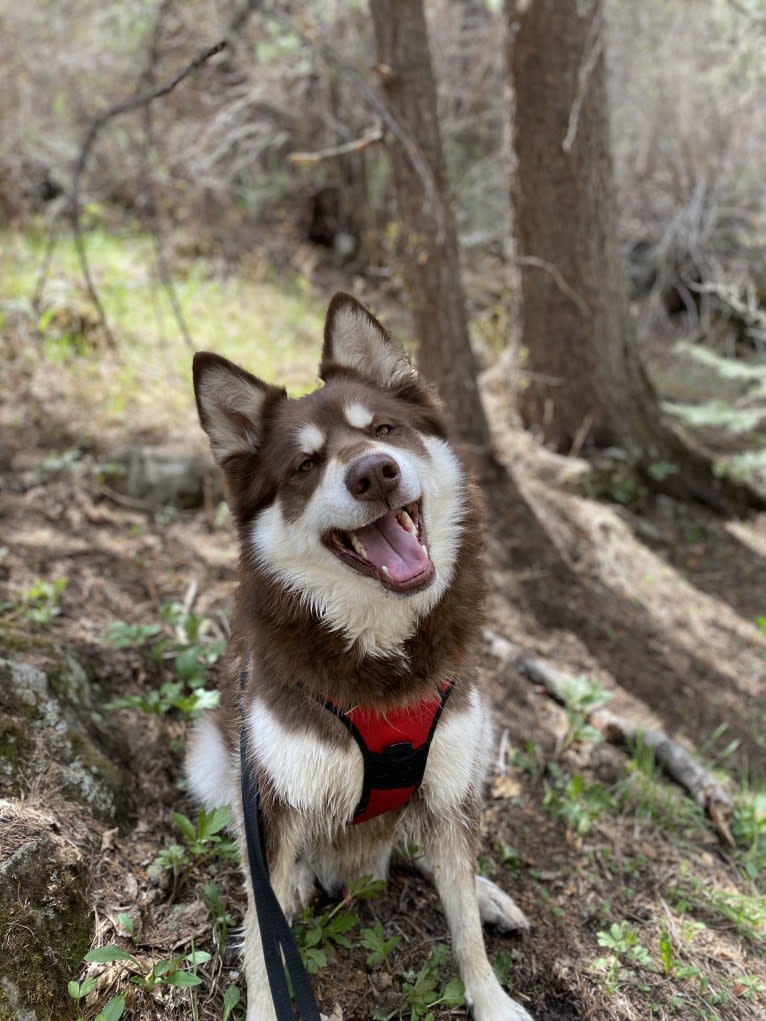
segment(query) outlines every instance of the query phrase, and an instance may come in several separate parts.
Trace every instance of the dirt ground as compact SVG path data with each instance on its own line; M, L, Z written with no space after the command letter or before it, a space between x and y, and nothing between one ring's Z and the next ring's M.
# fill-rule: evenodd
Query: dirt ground
M493 654L489 639L476 666L491 692L503 754L495 756L484 815L482 870L510 891L530 920L532 931L520 937L488 933L490 955L507 969L509 985L538 1021L723 1018L738 1021L766 1018L763 876L746 874L747 840L728 848L685 792L650 770L638 768L636 755L595 739L545 693ZM631 510L577 496L564 484L564 465L507 426L507 407L489 393L499 452L519 484L492 520L487 553L492 582L487 624L490 632L528 648L574 676L587 675L612 693L609 708L666 731L716 771L735 798L764 786L766 773L766 635L755 623L766 610L766 514L746 521L723 520L702 509L654 496ZM0 452L3 599L11 603L39 579L67 578L58 615L44 625L44 641L67 649L89 667L106 699L148 689L161 677L134 648L117 649L103 641L106 628L116 619L140 626L157 620L161 605L196 593L194 611L223 622L236 581L232 529L209 509L161 513L130 505L89 469L130 436L110 436L89 424L94 440L85 452L79 446L85 412L49 398L57 385L50 368L7 353L2 379L3 434ZM91 819L71 832L88 859L94 945L119 941L143 963L195 948L213 956L198 969L204 983L193 992L201 1020L221 1017L223 990L243 981L233 937L244 904L236 865L215 859L186 871L176 882L152 866L161 850L181 839L170 812L196 813L183 790L181 763L186 723L176 711L156 718L133 708L103 711L130 751L121 759L132 775L134 811L117 830ZM367 952L353 937L315 977L321 1010L339 1020L422 1017L404 997L401 976L422 970L435 946L447 938L436 896L405 860L396 864L386 893L353 906L362 928L382 922L386 935L402 939L380 965L366 965ZM124 962L86 968L99 984L82 1009L90 1019L109 994L128 990L127 1017L145 1020L190 1017L191 990L161 985L148 993L128 984ZM227 949L219 954L201 888L214 881L232 916ZM43 778L27 795L27 804L67 820L74 811ZM8 649L20 646L35 661L34 628L8 616L0 634ZM201 437L185 423L152 439L201 450ZM612 925L635 934L646 956L602 942ZM466 1017L465 1007L436 1006L433 1018ZM117 916L128 913L135 929L132 943ZM61 1017L73 1007L62 988ZM453 973L449 959L440 972L446 981ZM583 790L565 786L578 776Z

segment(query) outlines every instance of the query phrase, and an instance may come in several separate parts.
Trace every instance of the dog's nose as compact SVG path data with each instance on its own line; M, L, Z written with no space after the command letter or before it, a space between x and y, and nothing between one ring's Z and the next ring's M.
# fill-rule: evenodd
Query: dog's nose
M390 496L400 483L400 467L391 455L380 453L373 453L364 456L351 465L346 474L345 481L348 491L359 501L381 501L388 504Z

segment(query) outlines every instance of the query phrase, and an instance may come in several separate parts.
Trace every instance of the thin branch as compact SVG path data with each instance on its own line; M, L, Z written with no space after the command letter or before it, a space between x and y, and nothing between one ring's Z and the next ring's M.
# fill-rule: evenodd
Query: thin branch
M567 132L562 144L562 148L565 153L569 153L574 145L578 126L580 113L586 97L589 81L604 50L605 42L603 11L599 5L591 23L586 44L585 55L578 71L577 91L570 111Z
M193 342L181 306L164 249L159 212L151 172L151 154L154 143L153 120L153 105L149 102L144 108L144 126L143 173L148 215L153 225L152 235L155 253L155 260L160 281L166 292L178 328L188 348L193 351ZM151 39L144 76L148 87L153 87L155 83L154 69L159 57L159 47L162 25L174 0L162 0L157 12Z
M403 148L405 154L421 184L426 201L433 214L437 230L437 242L442 243L446 236L446 216L438 191L432 170L421 149L415 140L394 115L387 104L353 67L346 64L340 59L326 39L318 40L307 34L290 18L281 12L271 10L263 12L294 33L303 43L317 52L327 64L333 67L350 82L355 92L377 115ZM378 72L382 74L391 70L378 67Z
M639 741L653 753L656 762L676 783L685 788L701 808L707 813L719 834L728 845L735 846L729 826L733 808L731 800L717 780L696 761L691 754L670 738L662 731L641 726L634 721L603 708L597 708L585 713L586 721L597 728L611 743L625 745ZM485 632L492 652L497 658L514 666L519 673L534 683L542 686L549 695L562 705L568 705L568 691L574 678L531 652L491 632Z
M31 303L36 316L40 316L42 305L42 299L56 244L60 236L62 207L58 205L51 217L47 229L46 244Z
M198 53L189 63L166 82L142 92L114 105L94 119L86 132L74 171L70 212L75 243L81 268L89 295L97 311L109 345L113 350L117 347L109 326L105 312L91 275L80 217L80 195L82 182L90 155L103 128L117 117L143 108L174 91L177 86L202 67L206 62L229 46L231 38L252 12L260 7L262 0L249 0L230 20L225 37Z
M590 317L591 313L590 307L580 294L569 284L561 272L555 264L535 256L521 256L516 259L518 264L540 269L549 274L560 291L574 303L585 317Z
M297 164L311 164L352 153L360 152L372 145L382 141L384 137L381 125L376 125L357 139L334 147L322 149L315 152L294 152L289 155L290 162Z

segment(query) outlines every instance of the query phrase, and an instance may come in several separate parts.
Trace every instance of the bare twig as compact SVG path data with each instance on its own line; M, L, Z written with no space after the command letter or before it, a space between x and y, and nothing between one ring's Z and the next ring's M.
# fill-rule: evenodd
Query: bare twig
M315 152L294 152L289 155L290 161L296 164L307 164L316 163L324 160L362 151L370 146L383 140L383 133L382 128L379 123L357 139L334 147L322 149Z
M562 148L565 153L569 153L573 147L576 136L580 114L587 92L589 81L604 50L605 42L603 11L599 3L590 25L584 57L578 71L577 90L571 107L566 135L562 143Z
M602 732L611 743L623 745L639 741L653 753L655 760L676 783L685 788L697 803L709 816L720 836L730 846L735 845L729 827L732 811L731 800L716 779L697 762L692 755L660 730L642 727L634 721L603 708L596 708L585 714L586 720ZM574 678L528 650L491 632L486 632L492 653L499 659L512 664L519 673L536 684L541 685L550 696L563 705L568 703L568 692Z
M584 316L590 317L591 311L587 303L583 298L566 280L561 272L555 264L535 256L518 256L517 264L540 269L549 274L560 291L574 303Z
M355 69L342 61L327 40L314 38L302 30L296 22L281 12L272 10L265 13L295 34L306 45L315 50L324 61L335 69L350 82L355 92L376 114L402 147L405 154L421 184L425 199L433 214L437 230L437 239L441 244L446 236L446 217L433 172L417 142L397 119L381 96L373 89Z
M48 225L45 248L33 295L31 300L32 308L37 316L41 314L42 299L56 244L60 235L62 207L58 207L51 217Z
M183 314L165 252L161 230L161 225L150 167L151 153L154 146L153 117L153 105L149 102L144 108L144 139L143 162L144 192L146 197L147 213L153 225L152 233L157 271L162 285L165 289L178 328L188 348L193 349L192 338ZM159 47L162 25L174 0L162 0L158 9L151 38L144 75L147 87L152 88L155 84L155 75L154 71L159 55Z
M146 107L158 99L168 95L178 86L213 57L228 47L231 38L250 14L261 6L262 0L249 0L235 14L229 23L225 37L202 50L183 68L167 81L157 86L143 91L109 108L92 121L85 135L74 171L71 201L71 220L79 260L89 295L97 311L109 345L114 349L116 345L108 324L105 312L91 275L80 217L80 192L89 157L103 128L117 117Z

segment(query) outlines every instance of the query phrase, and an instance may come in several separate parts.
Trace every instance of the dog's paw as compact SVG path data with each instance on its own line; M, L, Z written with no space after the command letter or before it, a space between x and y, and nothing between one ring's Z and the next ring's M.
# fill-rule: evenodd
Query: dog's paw
M480 915L483 923L496 926L502 931L508 931L517 930L528 931L530 927L528 920L509 895L491 881L481 876L476 876L476 889Z
M509 997L492 975L487 981L482 983L481 988L477 989L472 999L471 1012L474 1021L535 1021L521 1004Z
M533 1017L517 1002L505 996L505 1002L494 1007L487 1012L480 1012L475 1006L472 1013L474 1021L534 1021Z

